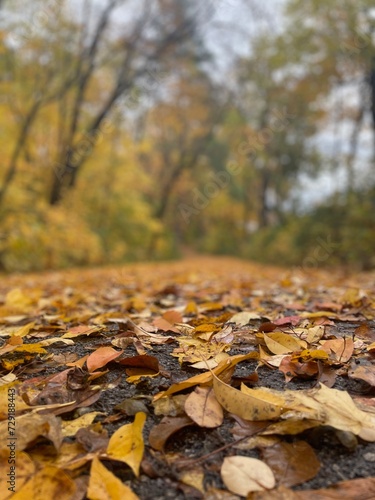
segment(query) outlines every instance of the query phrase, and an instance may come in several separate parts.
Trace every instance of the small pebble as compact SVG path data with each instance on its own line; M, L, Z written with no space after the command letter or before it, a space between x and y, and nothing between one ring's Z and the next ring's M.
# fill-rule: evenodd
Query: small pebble
M369 462L375 462L375 453L369 452L368 452L363 455L364 460L368 461Z

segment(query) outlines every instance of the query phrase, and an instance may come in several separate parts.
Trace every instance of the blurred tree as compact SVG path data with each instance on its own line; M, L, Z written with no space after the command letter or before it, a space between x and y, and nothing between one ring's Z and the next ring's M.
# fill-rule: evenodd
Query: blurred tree
M245 119L245 124L241 132L243 140L238 147L238 154L240 161L245 162L241 179L245 210L244 223L255 214L259 228L282 221L284 211L287 207L285 203L298 184L298 176L303 172L316 173L318 163L317 151L308 140L316 131L316 122L317 114L306 106L306 100L314 97L308 83L295 74L288 72L288 54L279 50L280 37L267 34L258 37L253 44L251 55L240 60L238 66L238 92L241 99L241 112Z
M195 28L191 19L177 14L184 13L183 9L174 9L175 15L161 16L161 11L165 9L165 1L154 2L151 9L147 1L138 6L137 15L128 16L131 2L124 0L108 0L101 12L92 12L90 2L82 2L83 10L82 21L69 21L68 13L62 4L56 7L57 16L47 15L42 29L37 32L32 31L32 38L22 38L22 32L17 41L17 50L5 42L9 64L13 69L20 68L22 75L12 75L13 83L24 81L28 72L28 94L21 106L22 118L19 125L18 135L0 191L0 203L16 173L20 156L27 143L40 110L54 102L59 103L56 107L58 129L55 150L51 156L56 158L49 197L50 205L60 202L65 189L74 187L79 169L92 153L98 141L111 125L105 121L121 97L128 93L127 98L134 101L134 95L130 94L138 84L156 71L163 58L177 56L184 42ZM31 23L39 12L43 12L43 2L37 1L32 4ZM116 18L124 20L121 24L113 18L115 11L123 6L125 10Z
M356 182L355 163L357 159L360 135L368 126L374 106L374 68L373 64L375 52L375 18L372 0L331 0L327 1L313 0L307 4L294 0L289 0L286 12L288 26L283 37L282 48L288 54L291 70L301 73L309 83L310 88L315 90L310 99L310 103L325 109L336 122L336 130L342 130L343 125L350 130L349 134L344 132L346 144L341 148L343 154L334 153L336 157L335 164L344 164L347 172L347 191L349 195L354 189ZM375 146L375 121L372 120Z

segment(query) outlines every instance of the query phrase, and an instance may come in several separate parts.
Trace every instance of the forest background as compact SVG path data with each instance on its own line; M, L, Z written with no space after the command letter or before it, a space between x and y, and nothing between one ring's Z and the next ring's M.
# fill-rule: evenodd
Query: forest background
M313 268L323 265L338 265L356 269L375 268L375 189L374 166L375 134L375 9L371 0L292 0L261 2L257 0L100 0L33 0L0 1L0 129L2 140L0 176L0 269L7 272L175 258L190 252L228 254L285 265Z

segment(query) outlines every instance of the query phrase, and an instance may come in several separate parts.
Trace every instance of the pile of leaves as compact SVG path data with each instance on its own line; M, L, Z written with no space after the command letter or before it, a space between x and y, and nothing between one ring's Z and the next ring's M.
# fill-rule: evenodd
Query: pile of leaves
M135 265L116 269L83 270L3 277L0 290L0 396L1 400L0 499L149 499L178 498L233 499L237 498L274 499L375 498L375 423L375 275L368 274L346 277L337 273L290 271L261 267L234 259L200 258L175 263ZM9 439L16 439L16 486L9 490ZM10 393L16 406L14 417L8 411Z

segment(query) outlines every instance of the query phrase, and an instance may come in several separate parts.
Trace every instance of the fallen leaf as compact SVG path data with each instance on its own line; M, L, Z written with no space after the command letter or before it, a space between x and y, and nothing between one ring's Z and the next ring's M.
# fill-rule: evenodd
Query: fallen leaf
M287 354L292 352L297 351L306 347L306 343L295 338L290 335L280 332L275 332L267 334L263 334L263 338L265 342L268 349L274 354L280 355L281 354Z
M213 389L210 387L202 387L198 386L187 398L185 404L185 410L187 415L198 425L202 427L213 428L217 427L223 423L223 411L221 406L216 399Z
M203 484L204 478L204 472L201 470L197 469L193 469L182 473L180 477L180 481L187 485L192 487L199 491L203 494L205 493L205 489Z
M140 464L143 457L144 449L144 444L142 432L144 424L146 420L146 413L140 412L135 415L134 423L124 425L117 430L111 437L108 445L107 452L108 458L110 458L124 462L133 470L134 474L138 477Z
M275 477L270 467L260 460L253 458L241 456L232 456L224 459L221 469L221 477L226 487L232 492L242 496L246 496L251 492L266 490L274 488L275 484Z
M259 320L260 318L259 314L255 312L246 311L242 311L242 312L235 314L231 317L229 321L230 323L234 323L238 326L240 327L245 326L252 320Z
M273 320L273 323L278 326L290 326L288 325L296 326L300 323L301 319L301 317L297 315L292 315L294 316L289 316L283 317Z
M338 500L351 500L355 499L362 500L373 500L375 497L375 478L369 477L339 482L327 488L314 490L294 491L282 486L276 490L269 492L255 493L251 500Z
M246 420L274 420L280 417L284 399L278 396L263 390L252 391L242 384L243 391L238 390L225 383L214 374L213 382L213 386L216 398L223 408L230 412L235 414Z
M330 318L337 318L338 316L338 314L331 311L318 311L316 312L304 312L300 314L301 319L302 318L313 319L322 317L322 316Z
M347 392L329 388L321 384L319 387L308 391L285 391L284 393L287 399L286 406L290 408L302 406L310 409L310 418L314 418L320 421L322 425L329 425L339 430L351 432L365 440L373 442L375 439L375 415L368 412L365 412L356 407L355 403Z
M168 389L154 396L154 402L163 397L169 396L175 393L195 386L196 385L205 385L211 383L213 375L217 375L233 367L237 364L243 361L250 359L258 359L259 357L258 353L253 352L243 355L238 355L230 357L221 361L218 366L211 371L206 372L192 377L184 381L174 384Z
M97 332L100 331L101 327L97 326L89 326L82 325L72 328L66 333L61 337L64 338L74 338L79 336L86 335L87 336Z
M173 417L185 415L185 409L184 409L186 398L187 400L188 395L177 395L175 396L162 398L152 402L154 409L154 414L157 415L171 416Z
M345 363L352 357L354 347L352 338L345 337L343 338L333 339L325 341L321 344L321 349L327 352L330 356L330 360L334 363Z
M283 442L279 442L270 447L262 449L262 457L274 473L277 484L290 487L301 484L314 478L319 471L320 467L320 463L312 447L306 441L294 441L291 443Z
M70 436L74 436L78 430L91 424L95 419L99 415L103 415L103 412L89 412L73 420L61 421L62 431L62 435L65 437Z
M150 444L152 448L158 451L162 451L169 437L178 431L185 427L190 426L195 424L188 416L173 418L175 417L164 417L159 424L153 427L150 432L149 439Z
M16 335L20 337L24 337L28 335L31 330L35 326L35 322L32 322L25 325L12 334L13 335L11 336Z
M183 317L181 313L175 310L170 310L163 313L162 318L173 325L176 323L182 323L183 321Z
M31 308L33 302L32 299L19 288L11 289L6 295L5 300L5 306L12 308L17 309L23 312L28 312Z
M24 451L35 439L41 436L50 440L53 444L56 450L59 450L63 439L60 420L53 415L48 414L42 415L35 413L30 413L16 417L14 425L15 430L15 436L17 439L17 451ZM8 434L10 439L13 439L12 435L8 433L8 421L0 422L0 435L4 436ZM3 441L0 445L0 450L7 449L7 442Z
M90 500L137 500L139 497L128 487L102 464L96 456L92 462L91 466L89 483L88 487L87 496Z
M100 347L95 351L91 354L89 356L86 361L88 372L96 371L95 370L104 366L115 359L121 355L123 351L118 351L110 347Z
M357 366L356 365L354 369L348 371L348 374L349 378L350 378L358 380L362 380L369 384L370 386L375 387L375 366L371 364L372 365L365 365Z
M10 498L11 494L11 490L8 488L12 485L6 481L11 480L9 475L12 471L11 467L14 466L14 471L16 474L16 487L14 488L16 491L23 487L26 482L30 480L35 473L36 467L29 455L22 451L17 451L16 459L12 459L10 455L9 448L0 454L0 500L4 500Z
M165 332L171 332L180 333L180 331L176 328L175 328L173 324L162 317L158 318L157 318L153 321L153 325L159 330Z
M370 324L364 323L363 323L357 327L354 332L355 336L366 340L375 341L375 330L368 325Z
M217 367L220 362L229 358L229 354L225 352L220 352L212 358L207 360L201 361L198 362L191 365L192 368L201 369L208 369L212 370L213 368Z
M62 470L53 466L48 465L39 471L27 482L19 489L16 489L16 493L12 496L12 500L39 499L48 499L71 500L75 494L76 488L74 481Z

